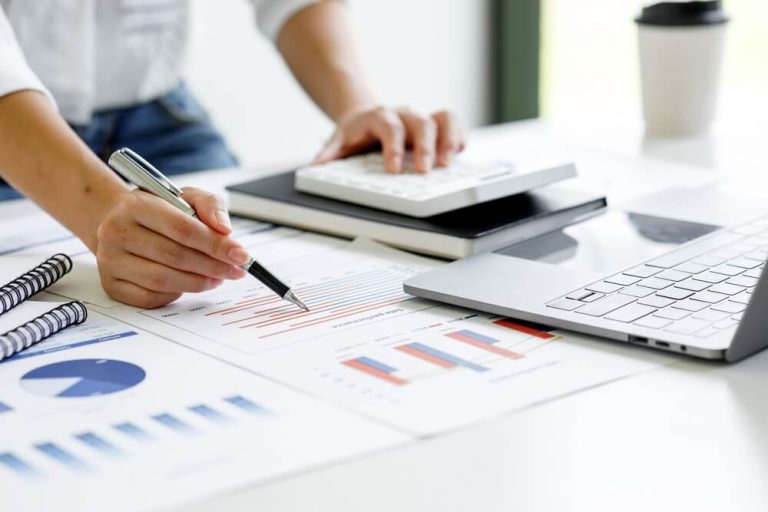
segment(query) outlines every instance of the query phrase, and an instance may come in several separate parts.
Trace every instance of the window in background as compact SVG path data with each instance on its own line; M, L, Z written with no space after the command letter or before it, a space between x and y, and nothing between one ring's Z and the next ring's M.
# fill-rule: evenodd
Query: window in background
M491 5L493 40L492 48L493 96L494 105L492 121L497 122L513 121L538 117L540 112L541 72L540 60L541 16L541 0L492 0Z
M554 117L585 115L601 117L640 116L640 96L635 17L643 3L636 0L542 0L542 114ZM768 110L768 66L765 59L768 54L768 3L763 0L725 0L724 5L731 17L727 37L721 87L721 112L753 112L755 107Z

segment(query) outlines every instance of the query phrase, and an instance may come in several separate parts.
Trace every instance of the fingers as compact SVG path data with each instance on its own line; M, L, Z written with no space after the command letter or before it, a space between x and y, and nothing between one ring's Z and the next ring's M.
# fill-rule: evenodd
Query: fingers
M115 255L119 260L120 265L114 265L111 277L117 280L127 280L140 287L150 291L165 294L180 294L186 292L203 292L217 287L222 283L221 279L208 277L188 272L181 271L128 253L120 253Z
M314 164L324 164L329 162L346 156L343 151L344 137L341 130L337 130L322 149L315 157L313 161Z
M199 218L208 226L212 229L225 235L231 234L231 223L225 202L220 196L192 187L185 187L183 190L183 197L196 211Z
M402 172L403 160L405 148L405 128L401 119L396 112L390 109L380 108L374 111L371 123L370 130L379 141L381 143L385 166L387 172L395 174Z
M117 237L112 233L107 233L104 241L120 248L126 252L161 264L176 269L212 278L227 279L238 279L244 277L246 272L237 266L222 262L198 251L186 247L142 226L135 226L137 228L121 233Z
M399 115L407 131L407 137L411 144L413 152L413 164L414 170L421 173L425 173L431 170L434 164L437 133L436 122L431 118L421 116L408 110L400 110Z
M135 199L125 207L133 210L132 214L138 223L146 228L174 241L183 246L196 250L222 262L234 265L241 265L249 262L249 256L247 252L241 245L221 233L214 231L200 221L181 212L161 199L145 193L138 192L133 194ZM208 203L209 208L212 203Z
M129 281L112 279L106 281L102 278L102 286L110 297L126 304L140 308L151 309L167 305L180 297L181 293L169 293L155 292L141 287Z
M138 190L125 194L113 205L100 223L97 232L98 244L96 250L97 261L103 287L111 297L131 305L148 308L162 306L176 299L184 292L202 292L217 287L226 279L237 279L245 276L245 271L237 267L249 260L248 254L242 246L223 233L231 232L223 202L215 196L196 189L185 189L185 197L199 211L200 219L185 214L159 198Z
M436 161L438 166L445 167L449 165L453 156L457 153L463 151L465 145L465 141L461 126L454 114L448 111L442 111L431 115L437 127L437 156Z
M438 112L428 117L421 116L407 109L394 110L383 106L352 115L341 120L334 134L315 158L314 163L319 164L374 149L377 145L381 146L386 170L391 173L402 173L406 144L413 148L413 167L418 172L427 172L436 164L441 167L448 166L453 156L464 149L465 142L462 129L455 115L448 111Z

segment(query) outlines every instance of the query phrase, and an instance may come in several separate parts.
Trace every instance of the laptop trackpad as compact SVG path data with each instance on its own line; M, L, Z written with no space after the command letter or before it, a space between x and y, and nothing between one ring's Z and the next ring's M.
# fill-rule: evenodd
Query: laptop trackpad
M531 310L565 293L596 280L601 276L588 271L569 269L538 262L506 257L498 254L487 253L446 265L405 281L405 291L415 295L458 305L503 314L513 314L518 311Z
M671 251L680 245L717 230L717 226L617 211L610 211L605 214L557 232L550 233L512 246L452 263L411 279L405 283L405 291L419 296L462 306L525 318L525 313L535 311L551 300L599 279Z

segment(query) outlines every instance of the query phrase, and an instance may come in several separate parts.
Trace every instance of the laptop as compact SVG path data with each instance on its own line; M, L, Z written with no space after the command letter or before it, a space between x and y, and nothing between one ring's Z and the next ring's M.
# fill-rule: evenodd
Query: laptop
M503 250L479 255L449 264L407 280L404 285L405 292L421 297L620 341L712 360L738 361L768 346L768 282L762 272L768 253L768 215L734 227L717 229L665 253L619 271L604 275L585 269L554 265L513 256Z

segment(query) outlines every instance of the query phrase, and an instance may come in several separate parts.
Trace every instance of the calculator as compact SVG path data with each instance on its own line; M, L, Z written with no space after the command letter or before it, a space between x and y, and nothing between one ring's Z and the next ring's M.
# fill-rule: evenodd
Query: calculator
M477 163L456 159L447 167L434 169L428 173L419 173L414 170L410 153L404 160L403 172L399 174L386 173L383 157L380 153L371 153L304 168L296 171L295 188L299 191L414 217L427 217L524 192L575 176L577 172L574 164L570 162L493 162Z

